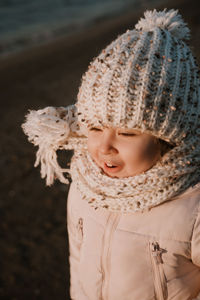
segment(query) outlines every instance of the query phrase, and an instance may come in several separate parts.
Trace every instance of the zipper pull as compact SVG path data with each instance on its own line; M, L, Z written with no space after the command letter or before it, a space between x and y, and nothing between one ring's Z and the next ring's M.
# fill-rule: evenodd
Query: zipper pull
M160 247L158 243L156 242L152 242L152 254L157 264L161 263L162 264L163 262L162 257L162 253L166 251L165 250L161 248Z
M79 218L78 221L77 228L78 232L78 236L81 241L83 237L83 218Z

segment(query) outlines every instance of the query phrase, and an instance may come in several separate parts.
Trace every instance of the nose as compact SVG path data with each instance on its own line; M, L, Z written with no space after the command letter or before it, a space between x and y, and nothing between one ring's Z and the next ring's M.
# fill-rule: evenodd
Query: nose
M115 145L115 141L113 132L109 131L109 128L108 130L104 130L103 135L102 135L100 140L99 141L99 152L104 155L112 154L114 153L118 153L118 151Z

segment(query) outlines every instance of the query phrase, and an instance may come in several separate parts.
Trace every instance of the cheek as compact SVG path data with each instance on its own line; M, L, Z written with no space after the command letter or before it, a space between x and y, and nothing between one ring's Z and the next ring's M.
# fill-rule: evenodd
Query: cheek
M130 147L124 148L124 157L127 162L131 162L129 163L133 166L136 166L146 164L151 164L154 160L157 155L157 151L154 143L150 141L140 140L142 141L137 141L137 143L133 144L132 147Z
M143 150L143 156L146 157L147 162L148 161L152 161L150 162L154 161L158 154L158 147L153 140L150 140L145 146Z
M93 146L90 140L88 138L87 146L89 153L92 154L93 152Z
M95 155L96 151L98 148L98 140L90 135L88 137L87 145L89 153L93 156L92 157Z
M144 153L140 147L133 147L127 151L126 152L124 156L127 162L130 162L130 164L135 166L141 163L141 161L143 161L145 156Z

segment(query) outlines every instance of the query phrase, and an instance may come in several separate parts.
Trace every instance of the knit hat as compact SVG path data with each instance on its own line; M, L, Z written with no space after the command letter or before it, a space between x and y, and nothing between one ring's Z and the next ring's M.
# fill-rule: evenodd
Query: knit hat
M88 70L83 76L76 105L58 108L49 107L36 111L30 111L25 122L22 126L30 141L39 147L35 167L41 162L41 175L46 178L47 185L51 185L56 177L63 183L69 183L63 173L69 172L83 199L96 209L102 207L111 211L132 212L145 210L160 204L180 194L200 181L200 85L198 75L198 69L191 51L185 42L189 37L189 30L176 10L162 11L147 11L144 18L139 21L134 30L129 30L120 36L102 51L98 57L93 60ZM87 137L88 129L92 126L107 126L131 128L151 134L174 145L152 168L140 174L123 178L112 178L103 173L100 167L95 163L87 150ZM70 169L62 169L57 162L56 151L59 149L74 149Z
M177 11L172 9L168 11L165 10L161 11L146 11L143 18L139 21L133 30L127 30L127 32L121 35L103 50L98 57L92 61L87 72L83 75L82 82L79 90L77 106L79 117L79 123L84 127L97 126L101 125L106 126L122 127L135 129L149 133L173 144L177 144L188 134L195 135L200 123L200 85L198 75L198 68L191 52L185 41L189 39L189 30Z

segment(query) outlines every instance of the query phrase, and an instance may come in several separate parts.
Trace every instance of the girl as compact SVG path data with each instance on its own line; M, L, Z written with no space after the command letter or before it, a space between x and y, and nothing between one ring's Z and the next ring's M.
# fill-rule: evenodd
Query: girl
M50 107L29 113L23 127L31 142L38 146L36 165L41 164L41 175L46 178L48 186L53 183L55 177L62 182L69 183L63 173L70 172L72 179L67 205L67 214L70 254L71 288L70 286L71 300L165 300L185 300L200 299L200 184L200 156L199 152L200 140L200 84L198 76L198 69L193 56L185 41L189 39L189 30L176 10L162 11L147 11L144 18L139 21L134 30L129 30L120 36L104 49L91 63L88 70L83 76L77 103L71 106L56 108ZM75 149L70 170L61 168L56 161L56 149Z

